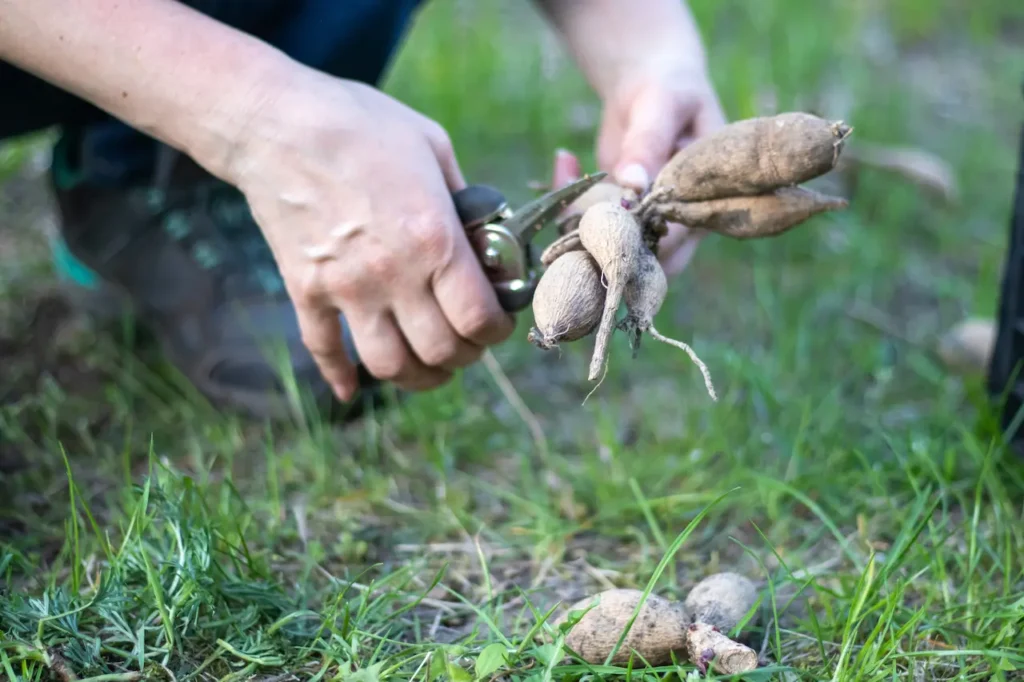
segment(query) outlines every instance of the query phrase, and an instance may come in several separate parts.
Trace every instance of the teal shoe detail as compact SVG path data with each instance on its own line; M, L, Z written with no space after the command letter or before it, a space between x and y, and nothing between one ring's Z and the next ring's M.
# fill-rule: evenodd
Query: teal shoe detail
M84 180L84 175L81 171L74 169L68 158L71 147L77 143L73 136L65 133L57 141L52 149L51 172L55 187L59 190L70 190L76 186Z
M97 274L73 255L64 240L60 237L55 237L51 242L51 258L58 278L65 282L69 282L87 289L96 290L100 287L100 279Z

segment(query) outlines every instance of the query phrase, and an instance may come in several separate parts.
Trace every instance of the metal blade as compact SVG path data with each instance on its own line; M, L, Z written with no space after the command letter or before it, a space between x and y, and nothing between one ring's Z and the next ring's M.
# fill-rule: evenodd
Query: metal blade
M516 211L513 216L504 221L503 225L519 239L523 245L528 244L549 219L553 218L589 189L607 176L607 172L599 171L586 176L557 190L548 193L528 203Z

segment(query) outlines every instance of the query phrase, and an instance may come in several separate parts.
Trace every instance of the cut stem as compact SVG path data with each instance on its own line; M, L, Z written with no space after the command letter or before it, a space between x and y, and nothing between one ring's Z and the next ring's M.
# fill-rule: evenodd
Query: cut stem
M703 376L706 388L712 400L717 402L718 398L714 388L708 368L691 347L684 342L669 338L663 335L652 325L647 331L656 340L680 349L687 353L690 358L697 366Z

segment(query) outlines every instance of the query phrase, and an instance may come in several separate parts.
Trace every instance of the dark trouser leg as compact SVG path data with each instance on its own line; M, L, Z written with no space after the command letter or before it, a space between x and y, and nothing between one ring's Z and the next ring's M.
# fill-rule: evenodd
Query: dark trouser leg
M143 324L155 333L173 363L213 402L265 416L288 415L277 365L268 358L268 346L285 347L297 382L325 396L327 389L301 340L294 313L269 250L240 193L214 179L188 159L176 158L153 140L108 117L68 95L6 65L0 64L0 89L22 106L0 108L0 138L59 124L65 133L55 149L53 171L55 191L62 216L61 238L53 247L58 269L87 293L88 301L128 303ZM306 64L341 77L374 83L379 79L417 3L410 0L193 0L189 3L223 21L244 28ZM168 174L156 175L157 163L170 160Z
M989 375L988 387L993 398L1000 403L1002 409L1001 424L1007 439L1018 453L1024 454L1024 414L1019 414L1024 406L1024 127L1022 127L1015 197L1009 232L1009 240L1004 268L997 323L997 335Z

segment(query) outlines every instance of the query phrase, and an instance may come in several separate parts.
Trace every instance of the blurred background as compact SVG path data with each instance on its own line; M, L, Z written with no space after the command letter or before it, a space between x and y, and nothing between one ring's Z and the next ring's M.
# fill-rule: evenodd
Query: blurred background
M473 554L436 554L427 547L479 534L490 553L496 584L541 588L539 600L577 597L606 583L643 585L675 536L719 495L740 487L706 516L658 584L672 594L715 567L791 581L797 567L822 566L812 599L817 619L800 610L770 637L774 660L803 662L823 675L854 660L839 656L843 642L861 642L878 618L898 632L861 671L868 676L909 670L900 652L940 641L953 648L1019 650L999 614L953 613L983 598L1006 604L1022 594L1021 468L992 448L992 414L977 377L950 373L934 351L944 331L968 317L994 315L1006 246L1024 112L1024 3L1007 0L690 0L706 42L713 79L729 120L800 109L851 124L846 164L812 184L850 199L849 210L823 216L779 239L741 243L710 237L672 287L657 324L664 333L692 344L711 370L721 400L710 402L694 364L676 349L646 342L635 361L623 341L614 345L608 377L592 396L586 378L590 341L543 354L525 342L532 316L524 315L514 338L494 351L499 365L476 366L436 393L411 397L343 432L306 413L273 427L217 415L194 399L129 332L98 333L55 296L42 236L54 219L38 175L46 165L46 136L0 147L0 349L3 353L0 457L6 464L0 528L29 593L44 589L32 567L63 577L87 555L89 522L69 504L69 470L79 504L88 503L99 524L123 528L138 491L130 487L151 470L171 502L158 513L246 540L254 555L295 565L295 586L313 578L312 560L343 576L373 564L382 575L407 562L435 568L442 559L462 568L464 581L451 583L473 599L485 599ZM600 105L557 40L526 2L432 0L417 21L384 89L447 127L468 181L497 185L516 205L534 196L528 183L549 181L555 149L571 149L591 170ZM892 549L881 589L893 611L866 617L856 602L870 555ZM214 620L182 636L186 642L224 634ZM958 670L990 671L991 659L956 658ZM202 516L182 501L186 488L210 502ZM147 551L175 553L157 528ZM604 577L582 579L581 556Z

